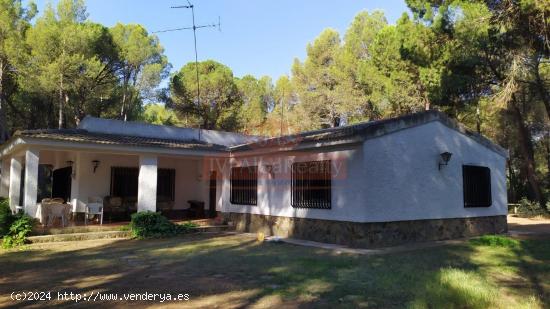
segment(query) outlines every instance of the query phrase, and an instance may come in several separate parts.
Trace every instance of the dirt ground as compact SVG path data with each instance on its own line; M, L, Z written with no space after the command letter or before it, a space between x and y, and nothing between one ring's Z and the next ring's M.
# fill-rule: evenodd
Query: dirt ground
M550 219L546 218L522 218L510 215L508 217L508 228L511 233L530 234L550 234Z

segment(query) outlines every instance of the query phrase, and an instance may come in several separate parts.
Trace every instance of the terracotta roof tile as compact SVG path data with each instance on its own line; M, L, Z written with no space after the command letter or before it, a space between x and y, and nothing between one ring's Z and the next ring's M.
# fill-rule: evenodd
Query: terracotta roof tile
M226 147L222 145L211 144L195 140L185 140L163 139L122 135L98 133L80 129L44 129L40 130L34 130L18 131L14 136L55 140L62 141L111 145L127 145L132 146L155 147L175 149L189 149L198 150L221 151L225 151Z

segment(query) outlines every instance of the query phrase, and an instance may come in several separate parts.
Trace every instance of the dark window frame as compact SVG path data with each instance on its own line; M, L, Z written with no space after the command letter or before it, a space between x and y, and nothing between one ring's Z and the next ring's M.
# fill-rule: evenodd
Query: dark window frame
M331 160L321 160L319 161L295 162L292 165L291 176L291 206L295 208L320 209L332 209L332 185Z
M110 196L129 197L137 197L138 193L139 179L139 168L135 167L130 167L112 166L111 171ZM176 170L171 168L170 169L164 168L163 169L159 168L157 171L157 200L161 199L169 201L175 201L175 182ZM122 189L121 186L114 182L117 175L117 173L125 172L127 177L131 178L126 185L126 188ZM127 192L126 194L119 194L121 190Z
M473 165L462 165L463 183L463 200L465 208L490 207L492 204L491 172L490 167Z
M157 174L157 200L161 199L165 201L169 201L174 202L175 200L175 185L176 169L161 168L163 169L158 169Z
M130 167L112 166L111 171L110 196L123 197L123 198L132 197L137 197L138 193L139 173L139 168L134 167ZM119 183L123 180L119 179L116 179L116 177L128 177L125 179L123 184Z
M230 203L236 205L243 205L256 206L258 201L258 166L240 166L238 167L232 167L230 177Z

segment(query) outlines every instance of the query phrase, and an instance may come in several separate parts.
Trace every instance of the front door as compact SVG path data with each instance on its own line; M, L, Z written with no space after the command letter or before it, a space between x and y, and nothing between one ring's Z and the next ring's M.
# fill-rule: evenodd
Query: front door
M209 216L212 218L216 217L217 213L216 212L216 202L217 182L217 172L213 170L210 174L209 195Z
M52 192L52 198L63 198L66 202L70 199L71 191L71 183L72 167L68 167L59 169L53 171Z

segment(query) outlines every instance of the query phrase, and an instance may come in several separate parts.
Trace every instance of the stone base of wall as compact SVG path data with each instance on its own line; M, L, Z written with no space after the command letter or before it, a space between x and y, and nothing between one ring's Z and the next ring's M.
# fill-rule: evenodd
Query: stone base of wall
M226 221L234 226L237 231L244 232L261 232L270 235L345 245L352 247L367 248L390 246L407 243L461 238L489 234L499 234L507 231L507 216L498 216L463 218L420 220L385 222L365 223L311 219L236 213L221 213Z

